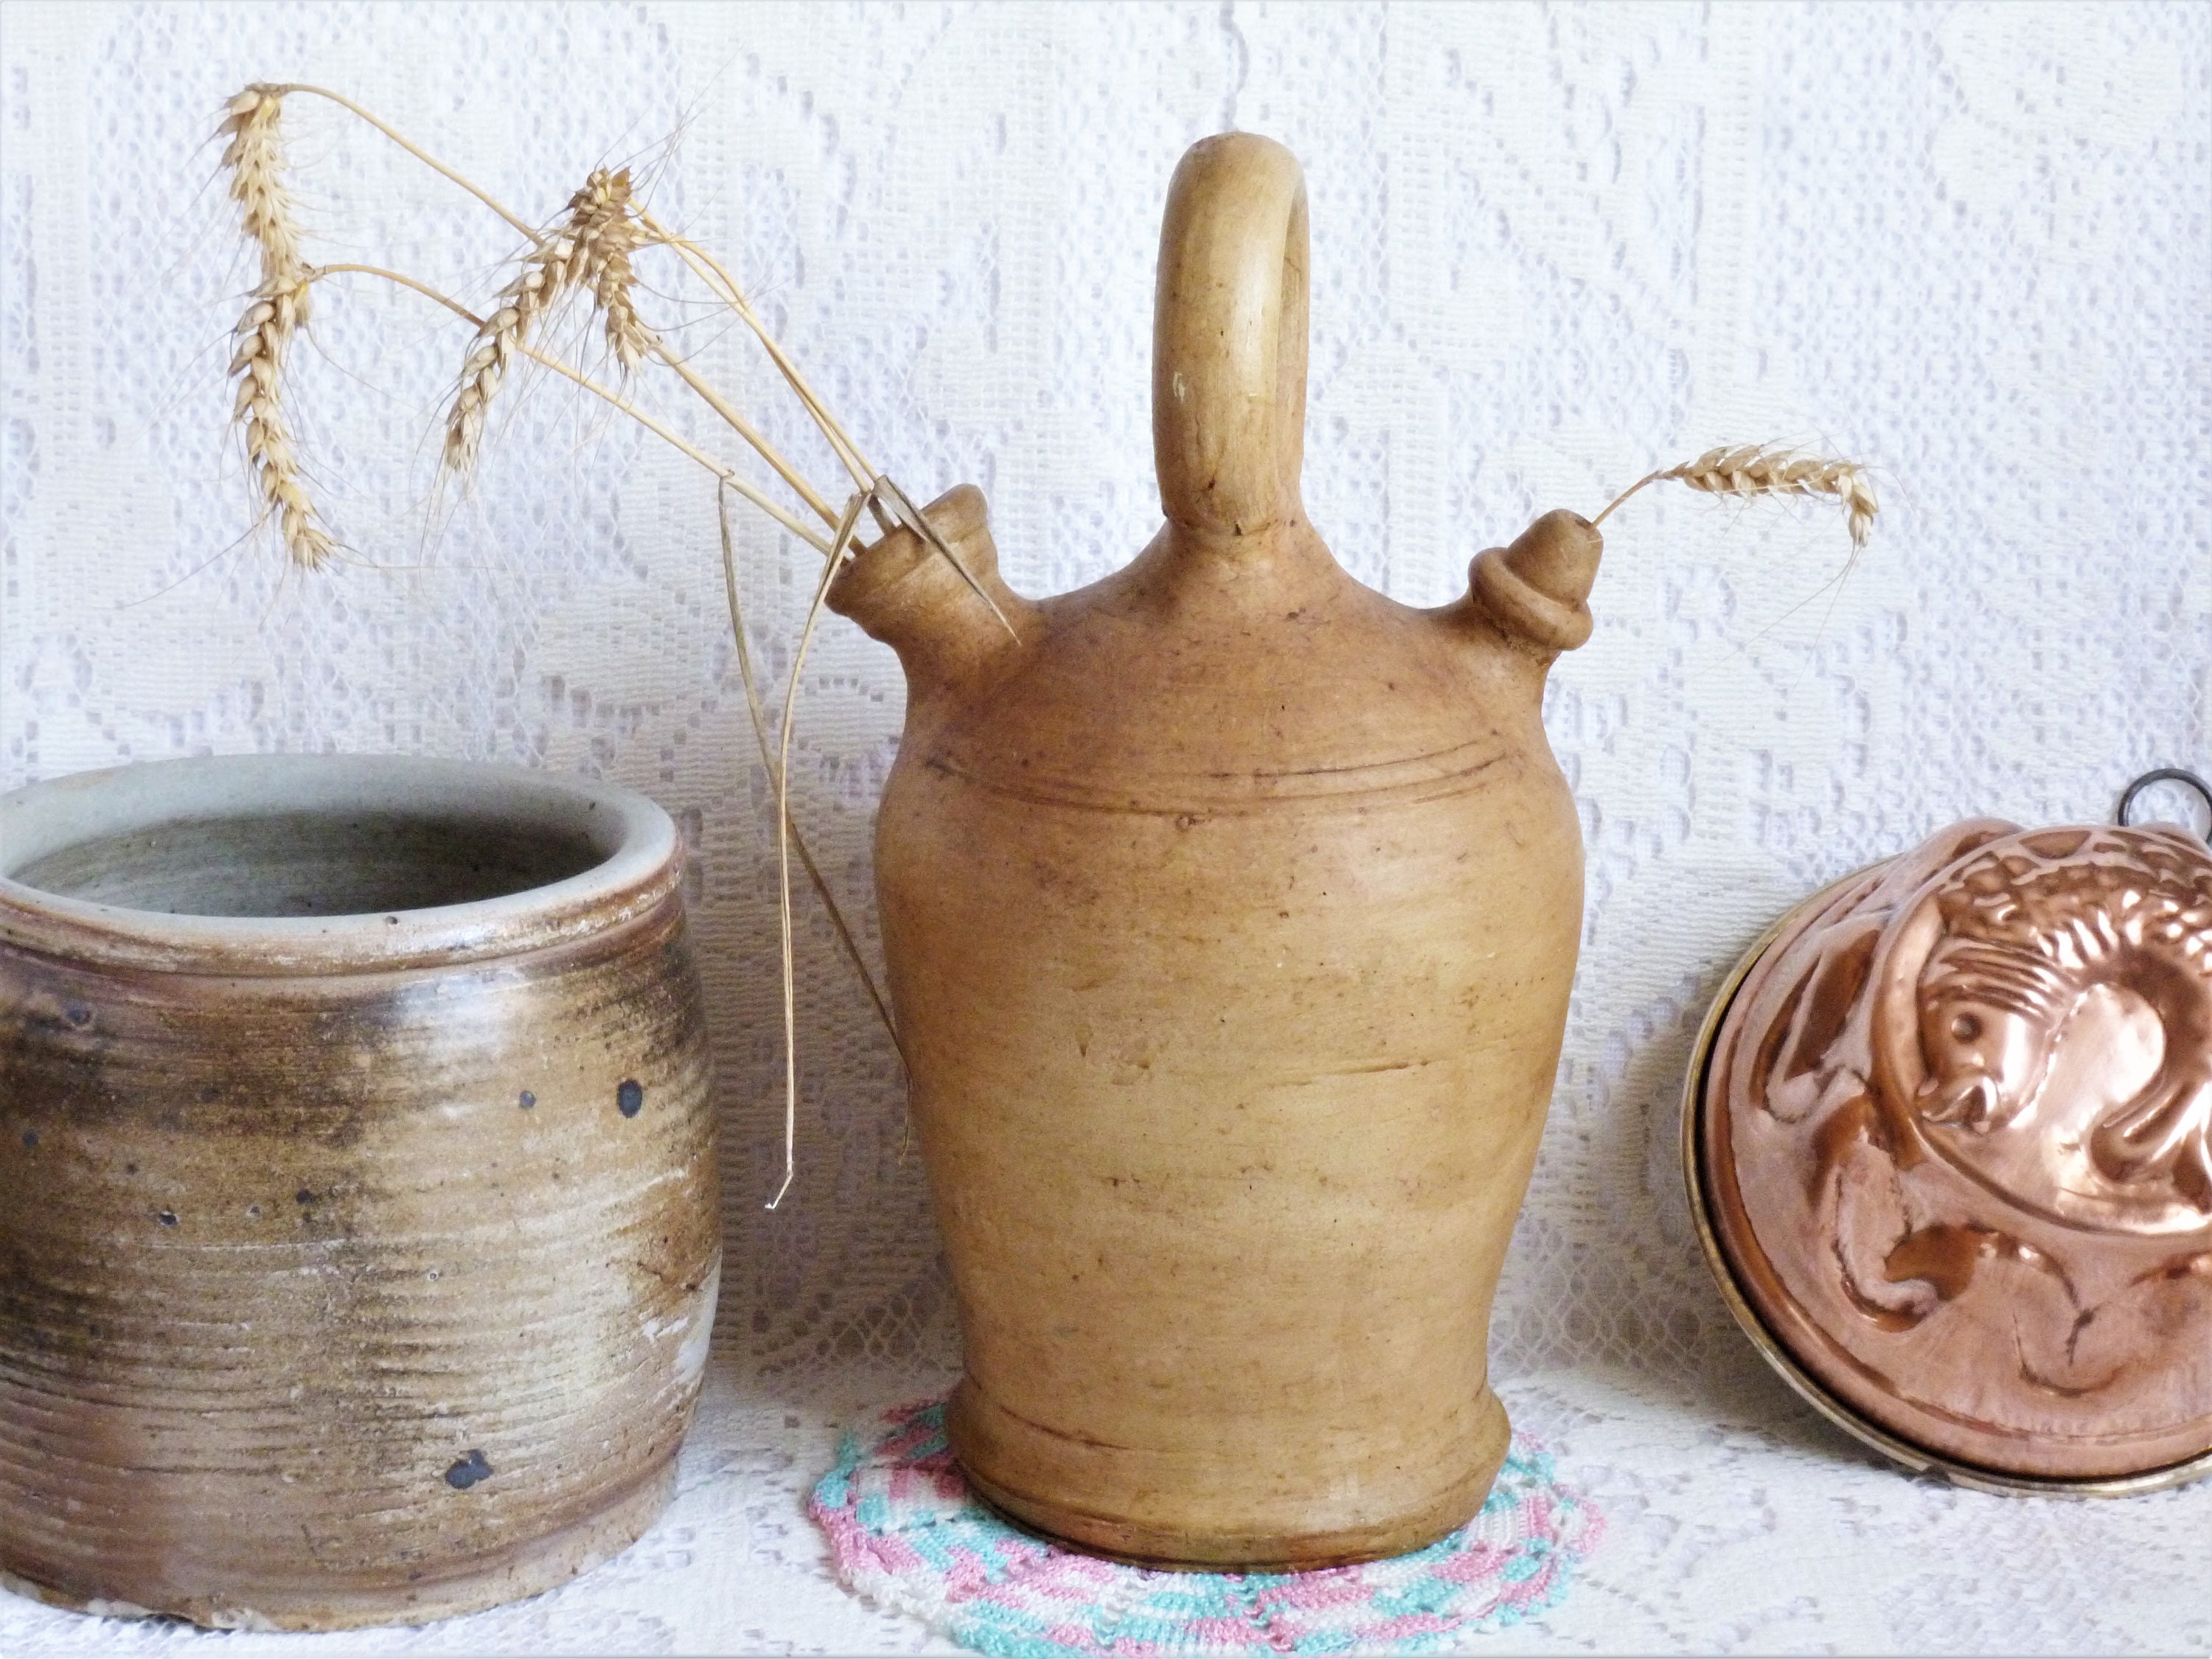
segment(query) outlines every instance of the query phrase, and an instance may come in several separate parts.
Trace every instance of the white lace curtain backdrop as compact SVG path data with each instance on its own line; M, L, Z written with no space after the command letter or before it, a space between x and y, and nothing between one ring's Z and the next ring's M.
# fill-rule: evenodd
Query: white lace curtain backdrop
M2112 1504L1996 1499L1911 1480L1870 1459L1789 1395L1731 1326L1696 1253L1675 1154L1679 1089L1696 1019L1736 952L1796 898L1964 815L2094 821L2144 769L2212 765L2212 16L2203 4L1856 5L101 4L21 0L1 11L0 785L206 751L399 750L592 773L649 792L683 823L723 1091L727 1264L710 1385L670 1516L617 1563L538 1601L440 1626L308 1641L88 1620L0 1594L0 1650L917 1651L942 1644L838 1590L799 1501L848 1422L945 1383L957 1348L892 1052L811 896L799 895L799 1177L780 1211L781 1102L774 837L724 612L711 483L689 459L543 375L508 384L470 490L438 495L439 413L468 342L449 315L366 277L323 284L293 404L314 489L348 554L338 569L295 574L252 520L222 369L249 264L216 167L221 103L248 81L301 79L352 94L529 216L550 216L598 163L630 161L658 214L721 252L859 441L919 501L963 479L983 486L1012 585L1060 592L1124 562L1157 526L1147 408L1152 264L1166 179L1187 143L1229 125L1279 137L1304 160L1311 198L1313 337L1305 494L1310 518L1356 575L1408 603L1459 593L1470 556L1555 505L1591 513L1638 475L1725 441L1795 440L1874 465L1884 501L1872 546L1855 561L1830 507L1733 504L1655 487L1609 522L1594 639L1554 672L1545 721L1581 806L1589 860L1583 955L1552 1122L1498 1304L1492 1367L1507 1403L1609 1516L1610 1534L1560 1607L1486 1644L1518 1650L2158 1652L2212 1648L2212 1487ZM501 283L516 238L483 208L330 106L295 97L285 114L312 260L390 264L479 302ZM832 618L805 668L793 769L796 814L872 951L868 833L903 706L890 653ZM648 258L647 313L826 483L830 464L744 334ZM753 648L779 698L816 556L748 513L738 542ZM712 417L650 374L644 398L695 441L734 456Z

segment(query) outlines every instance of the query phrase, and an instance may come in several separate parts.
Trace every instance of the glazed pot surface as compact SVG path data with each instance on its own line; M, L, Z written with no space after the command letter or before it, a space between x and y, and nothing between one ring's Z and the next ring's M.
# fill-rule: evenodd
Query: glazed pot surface
M536 1593L627 1546L659 1511L704 1363L718 1273L714 1158L701 1006L678 894L681 849L665 814L626 790L503 769L392 758L259 757L159 763L31 786L0 809L0 1575L44 1599L100 1610L173 1613L207 1625L315 1629L434 1618Z
M1584 635L1598 538L1567 514L1480 558L1474 591L1436 611L1400 606L1346 576L1305 520L1297 493L1304 356L1304 201L1295 161L1267 141L1236 135L1198 146L1176 174L1163 238L1154 411L1166 526L1130 567L1083 592L1032 604L1000 582L980 494L956 490L927 510L949 549L1009 618L1011 635L914 536L889 536L838 578L830 601L900 651L910 689L907 728L878 820L876 870L886 954L918 1126L960 1305L967 1369L947 1421L953 1448L980 1492L1022 1521L1091 1548L1160 1565L1302 1569L1419 1548L1467 1521L1487 1494L1510 1435L1486 1371L1488 1311L1555 1075L1582 910L1579 825L1537 716L1552 657Z

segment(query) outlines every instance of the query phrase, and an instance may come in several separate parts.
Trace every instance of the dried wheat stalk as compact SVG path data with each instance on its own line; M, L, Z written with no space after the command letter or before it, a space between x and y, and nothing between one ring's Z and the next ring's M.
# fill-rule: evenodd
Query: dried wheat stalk
M239 204L244 231L260 252L261 277L234 331L235 348L228 372L239 379L232 419L242 428L250 474L264 504L262 520L274 520L294 562L307 569L318 568L334 555L337 544L321 524L301 477L282 402L283 363L295 332L309 318L309 270L301 255L296 216L284 181L280 92L256 84L243 90L228 102L220 131L229 136L221 164L230 172L229 197Z
M450 470L465 472L476 460L488 408L516 357L523 352L538 325L566 295L580 289L589 292L604 317L607 343L625 373L631 371L658 343L637 317L629 254L641 240L632 215L630 173L594 171L570 200L564 223L542 235L501 294L473 342L447 414L444 459Z
M1854 462L1803 456L1789 447L1747 445L1717 447L1681 465L1650 473L1618 495L1592 522L1599 523L1645 485L1660 481L1680 481L1699 491L1745 497L1783 494L1826 497L1837 501L1845 510L1848 533L1855 550L1865 547L1879 506L1866 470Z
M306 84L256 84L231 102L224 130L235 135L226 157L250 234L264 250L264 283L240 331L243 344L233 371L244 374L239 405L272 508L280 508L295 559L312 567L333 551L299 484L275 401L283 345L305 312L313 282L349 273L374 276L422 294L467 321L476 331L447 416L443 459L454 472L468 469L480 449L486 412L518 356L559 373L647 428L825 555L825 564L798 643L779 738L772 751L740 615L726 499L720 493L725 574L750 712L776 790L786 1059L785 1173L773 1209L793 1182L798 1092L790 852L796 849L896 1046L890 1013L863 955L791 817L789 757L799 677L833 578L851 553L863 510L885 528L902 524L949 562L1012 634L1012 623L903 492L873 466L771 334L728 271L704 249L663 228L633 200L629 172L595 171L552 226L534 228L469 179L343 94ZM294 92L325 99L349 111L485 204L531 244L488 316L480 317L427 283L371 264L307 265L283 187L276 123L283 97ZM841 513L727 400L638 317L630 255L645 246L667 246L753 333L855 484ZM667 368L719 415L834 533L827 538L615 388L603 385L532 339L563 298L585 292L604 319L608 346L626 374L649 356Z

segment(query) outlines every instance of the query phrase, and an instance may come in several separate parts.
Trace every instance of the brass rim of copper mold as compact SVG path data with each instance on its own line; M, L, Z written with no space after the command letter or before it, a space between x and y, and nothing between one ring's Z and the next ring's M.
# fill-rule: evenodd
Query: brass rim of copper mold
M1765 1323L1741 1292L1711 1218L1700 1167L1710 1060L1723 1023L1744 981L1766 951L1794 921L1892 861L1885 860L1867 865L1825 886L1778 918L1746 950L1723 978L1700 1026L1686 1075L1681 1109L1680 1155L1692 1221L1706 1265L1736 1325L1778 1376L1804 1401L1842 1431L1914 1473L1937 1475L1962 1488L2005 1496L2130 1497L2178 1487L2212 1474L2212 1451L2168 1467L2120 1478L2072 1479L2031 1476L1992 1469L1949 1457L1896 1436L1824 1389Z

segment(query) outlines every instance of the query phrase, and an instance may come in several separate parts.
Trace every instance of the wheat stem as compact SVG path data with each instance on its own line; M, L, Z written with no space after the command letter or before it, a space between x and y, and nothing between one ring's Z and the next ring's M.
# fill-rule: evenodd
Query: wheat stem
M718 523L727 601L740 676L758 749L767 775L775 776L775 759L770 744L764 707L754 671L739 596L732 532L727 509L728 495L717 489ZM827 910L836 931L896 1049L904 1057L893 1017L863 951L799 829L793 824L790 834L811 882ZM783 965L786 995L793 995L795 963L787 956Z
M996 600L969 573L933 527L887 476L876 472L763 323L727 270L708 252L667 231L647 212L639 210L639 223L649 234L676 250L711 287L719 288L722 298L751 329L859 485L863 502L885 532L902 523L949 562L972 592L981 598L1011 637L1020 637Z
M1594 528L1602 524L1605 520L1632 496L1650 483L1661 478L1663 474L1655 471L1644 476L1618 495L1589 521Z
M362 106L339 94L319 86L304 83L264 84L253 88L278 98L295 92L321 98L339 106L367 123L410 154L479 200L533 243L542 240L538 231L477 185L425 150Z
M722 395L693 370L686 361L669 351L665 343L656 340L654 355L689 386L762 457L826 524L835 525L838 516L818 493Z
M804 663L830 586L842 569L867 495L856 492L850 499L839 521L795 650L790 683L783 707L775 781L777 794L780 911L782 947L787 967L783 1009L786 1071L785 1170L783 1181L766 1207L775 1210L795 1178L795 1133L798 1093L796 1063L794 973L788 965L793 962L793 916L789 878L789 750Z
M691 240L667 230L647 213L641 213L641 226L674 251L709 285L749 327L852 476L855 484L866 489L874 475L874 469L763 320L727 268L709 251Z
M720 290L720 296L749 327L824 436L857 486L864 491L871 489L878 473L766 326L733 278L709 252L666 230L650 214L641 210L638 221L646 232L676 251L703 280Z
M830 546L817 530L792 514L738 474L613 389L578 371L561 358L528 344L520 348L521 354L561 374L632 418L715 476L722 483L826 556ZM365 264L340 264L312 268L304 281L310 283L327 276L349 273L370 275L407 288L444 306L459 318L481 328L484 321L464 305L427 283L395 270Z
M827 558L833 553L832 543L824 540L819 531L791 514L738 474L712 459L617 392L598 382L556 356L533 347L525 347L525 354L602 398L713 471L723 483Z

